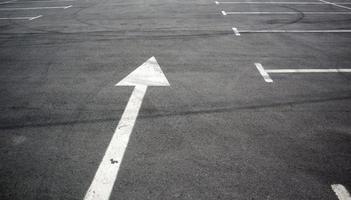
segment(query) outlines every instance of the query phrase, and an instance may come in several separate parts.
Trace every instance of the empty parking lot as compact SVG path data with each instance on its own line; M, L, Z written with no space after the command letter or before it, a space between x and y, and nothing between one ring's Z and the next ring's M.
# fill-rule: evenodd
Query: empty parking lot
M102 200L115 199L132 200L157 199L212 200L216 199L235 200L350 200L351 178L351 0L345 0L165 0L0 0L0 7L0 199L12 200L27 199L39 200L60 199Z

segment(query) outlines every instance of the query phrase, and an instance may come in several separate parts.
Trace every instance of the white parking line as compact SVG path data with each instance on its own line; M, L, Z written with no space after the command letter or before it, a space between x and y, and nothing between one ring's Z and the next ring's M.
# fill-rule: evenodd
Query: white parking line
M351 69L266 69L265 72L270 73L351 73Z
M265 82L272 83L273 83L273 81L270 77L269 75L265 70L261 64L262 63L255 63L256 67L260 73L263 78L264 78Z
M10 1L0 2L0 5L5 4L7 4L15 2L17 0L12 0Z
M351 29L346 29L322 30L278 30L280 29L276 30L239 30L238 28L234 27L231 29L233 30L235 35L238 36L240 36L240 33L351 33Z
M51 3L66 2L71 2L76 0L50 0L52 1L48 0L44 0L40 1L42 0L34 1L24 1L12 0L14 1L9 1L8 4L19 4L34 3Z
M221 11L222 15L297 15L302 14L319 15L351 15L351 12L300 12L302 13L296 12L233 12Z
M47 9L66 9L72 7L72 5L68 5L70 6L64 6L48 7L33 7L17 8L0 8L0 11L6 11L21 10L32 10Z
M39 18L43 16L41 15L37 15L39 16L31 17L10 17L0 18L0 20L34 20Z
M236 36L240 36L240 33L236 27L233 27L232 29L234 33Z
M286 4L291 5L324 5L327 3L321 2L221 2L215 1L216 6L217 5L224 4L273 4L282 5ZM351 3L349 2L345 3L337 3L340 5L351 5Z
M255 63L255 65L259 72L266 82L272 83L273 81L269 75L269 73L310 73L351 73L351 69L345 69L347 68L341 69L264 69L261 63ZM351 199L349 199L347 200L351 200Z
M334 5L334 6L346 9L351 10L351 8L346 6L344 6L334 3L322 0L318 0L320 1L327 4Z
M339 200L351 200L351 198L350 194L344 186L340 184L335 184L331 185L331 186L333 190L337 196Z

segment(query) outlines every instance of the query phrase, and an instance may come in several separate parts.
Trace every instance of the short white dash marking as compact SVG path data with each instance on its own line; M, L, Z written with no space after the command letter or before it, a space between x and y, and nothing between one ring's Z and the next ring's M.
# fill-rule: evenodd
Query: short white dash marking
M39 18L43 16L42 15L38 15L38 16L30 18L29 20L34 20Z
M272 82L274 81L270 78L269 74L268 74L260 63L255 63L256 67L263 78L264 78L265 82L273 83Z
M219 2L217 1L214 2L216 3L214 4L219 5Z
M236 27L233 27L232 29L234 33L236 36L240 36L240 33Z
M222 15L226 16L228 14L224 11L221 11Z
M351 200L351 198L350 194L344 186L340 184L335 184L331 185L332 189L335 193L339 200Z
M72 7L72 5L71 5L64 7L64 9L66 9Z

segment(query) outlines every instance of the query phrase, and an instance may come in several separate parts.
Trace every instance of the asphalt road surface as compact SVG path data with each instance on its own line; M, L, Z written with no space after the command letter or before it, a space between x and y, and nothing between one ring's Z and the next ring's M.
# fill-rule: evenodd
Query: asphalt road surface
M43 1L23 0L11 1L1 0L0 7L0 200L84 200L93 181L117 126L133 92L134 86L114 86L150 58L152 67L159 65L170 87L147 86L144 98L135 98L142 103L122 159L110 164L120 165L109 199L114 200L292 200L349 200L351 187L351 69L351 0L287 0L258 0L251 4L246 0L228 0L216 2L209 0L49 0ZM105 172L112 180L115 175Z

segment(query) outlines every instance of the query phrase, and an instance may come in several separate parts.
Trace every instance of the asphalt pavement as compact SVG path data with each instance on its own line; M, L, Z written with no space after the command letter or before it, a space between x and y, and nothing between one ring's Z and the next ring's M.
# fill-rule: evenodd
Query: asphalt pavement
M150 59L155 58L150 67L159 66L169 83L167 87L148 85L143 98L139 98L141 106L122 155L124 160L115 161L120 167L109 196L109 200L216 200L349 200L351 187L351 72L351 16L351 0L288 0L258 1L238 0L213 1L209 0L23 0L0 0L0 200L88 200L87 193L113 136L124 125L119 123L129 102L135 86L115 86L124 78Z

